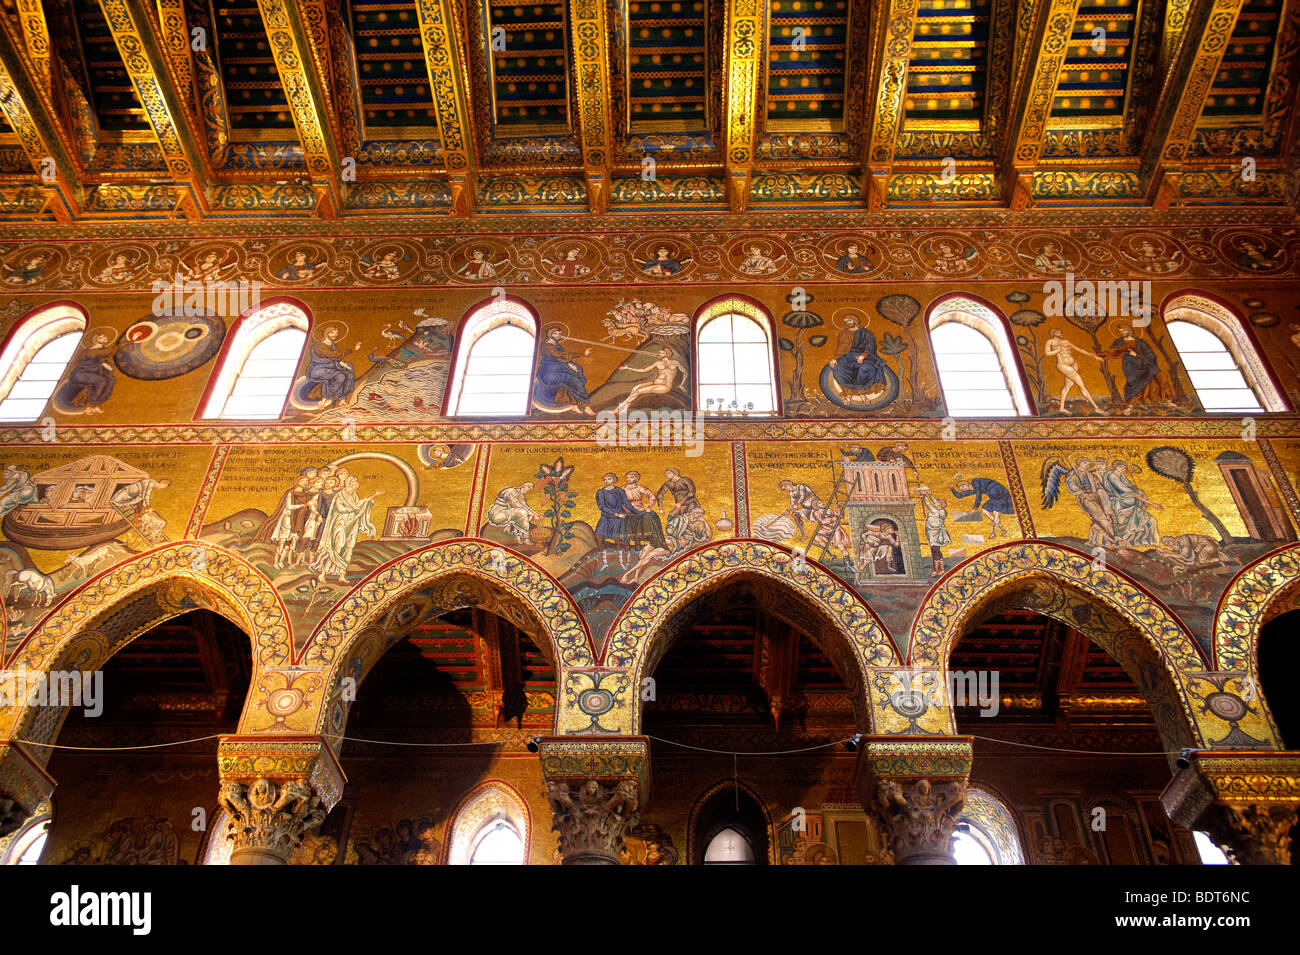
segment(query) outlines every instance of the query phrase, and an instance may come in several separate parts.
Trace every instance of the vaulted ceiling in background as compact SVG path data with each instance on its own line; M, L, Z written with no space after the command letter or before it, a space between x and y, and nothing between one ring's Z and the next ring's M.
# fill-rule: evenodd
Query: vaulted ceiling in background
M89 218L370 215L386 211L464 215L514 212L902 208L935 204L990 208L1100 205L1293 204L1300 158L1295 127L1300 0L534 0L0 0L0 217L66 221Z

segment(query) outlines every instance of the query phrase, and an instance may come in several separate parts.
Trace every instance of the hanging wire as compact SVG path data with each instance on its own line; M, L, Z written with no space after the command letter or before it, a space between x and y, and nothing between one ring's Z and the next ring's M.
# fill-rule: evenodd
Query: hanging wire
M765 757L801 754L844 745L856 738L851 737L794 749L767 751L742 751L708 748L646 734L647 738L663 744L702 753L733 756L733 774L738 782L737 756ZM1073 755L1147 757L1172 755L1177 751L1119 751L1074 749L1041 745L972 734L966 734L974 739L1006 746L1018 747L1042 752ZM212 735L160 743L125 746L74 746L15 739L20 744L55 750L87 752L120 752L149 750L194 744L219 739L223 734ZM454 742L419 742L369 739L344 736L329 736L333 740L380 746L424 748L453 748L509 745L510 740L489 740ZM1013 754L981 753L980 759L1005 757Z

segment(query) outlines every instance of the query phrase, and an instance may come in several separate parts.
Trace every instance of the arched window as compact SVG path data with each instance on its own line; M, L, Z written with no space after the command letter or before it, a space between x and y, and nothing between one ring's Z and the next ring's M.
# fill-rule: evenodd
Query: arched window
M34 814L14 833L5 839L0 840L0 865L38 865L46 844L52 819L52 805L47 801L41 803Z
M479 785L469 792L452 815L447 831L447 865L527 865L530 834L530 816L526 803L517 791L504 782L490 781Z
M517 830L503 817L497 817L486 823L475 837L469 861L470 865L523 865L525 853L523 841Z
M1230 861L1225 853L1212 839L1207 832L1197 830L1193 832L1194 841L1203 865L1229 865Z
M1167 302L1164 313L1166 327L1203 408L1208 412L1241 412L1286 411L1286 406L1273 386L1253 345L1236 316L1227 308L1209 299L1191 295L1180 295Z
M242 317L236 329L223 347L223 355L203 409L202 418L251 419L273 419L281 416L301 358L311 321L303 309L293 302L281 300L266 304Z
M233 841L228 837L229 813L224 809L220 809L212 819L201 863L203 865L229 865L233 847Z
M928 322L932 348L948 415L956 417L1026 416L1032 414L1032 407L1019 372L1014 350L1002 321L984 304L962 296L950 296L932 305Z
M520 301L500 297L482 305L471 313L458 332L456 345L457 355L448 390L447 413L448 417L497 416L522 416L528 412L536 346L537 322L531 310Z
M989 837L976 826L959 822L953 837L952 854L957 865L992 865L996 864Z
M726 414L742 412L757 415L772 415L778 412L771 320L764 309L746 299L732 297L706 306L696 317L696 353L697 409L707 414Z
M1016 823L1011 813L999 799L983 789L969 788L967 800L957 820L951 850L957 865L1023 865L1024 859Z
M716 832L706 843L704 855L704 865L756 865L756 859L752 839L748 834L742 831L742 827L729 825Z
M78 306L66 302L40 307L17 323L0 356L0 422L33 422L41 418L49 401L75 353L87 324L86 313Z
M692 808L688 820L688 859L691 864L722 865L766 865L770 863L769 835L772 831L772 823L766 809L748 785L730 779L716 784L704 793Z

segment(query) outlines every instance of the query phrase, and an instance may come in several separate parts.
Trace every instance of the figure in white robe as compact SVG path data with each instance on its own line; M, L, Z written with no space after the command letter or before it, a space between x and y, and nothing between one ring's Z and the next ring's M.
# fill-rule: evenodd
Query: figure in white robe
M340 583L346 582L345 575L352 558L353 550L360 535L374 535L376 530L370 519L375 497L383 491L362 498L357 495L358 479L349 475L343 489L334 496L322 529L316 558L310 566L318 575L318 580L323 584L329 574L335 575Z

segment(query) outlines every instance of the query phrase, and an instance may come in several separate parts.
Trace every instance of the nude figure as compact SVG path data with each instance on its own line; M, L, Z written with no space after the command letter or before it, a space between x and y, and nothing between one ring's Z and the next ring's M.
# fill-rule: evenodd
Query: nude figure
M1080 347L1065 339L1060 329L1054 329L1044 346L1044 355L1049 358L1056 358L1057 367L1065 379L1060 398L1060 407L1063 413L1067 410L1066 399L1072 387L1077 386L1085 398L1091 403L1094 410L1100 414L1102 410L1088 390L1079 374L1077 361L1073 352L1082 353L1100 361L1100 357L1088 350Z
M668 347L661 347L658 352L659 360L644 368L628 368L628 370L639 372L656 371L656 376L653 380L637 384L632 388L627 396L617 407L618 413L626 413L632 401L642 395L655 394L666 394L671 391L678 372L682 372L685 379L686 370L683 365L671 357L672 353Z

